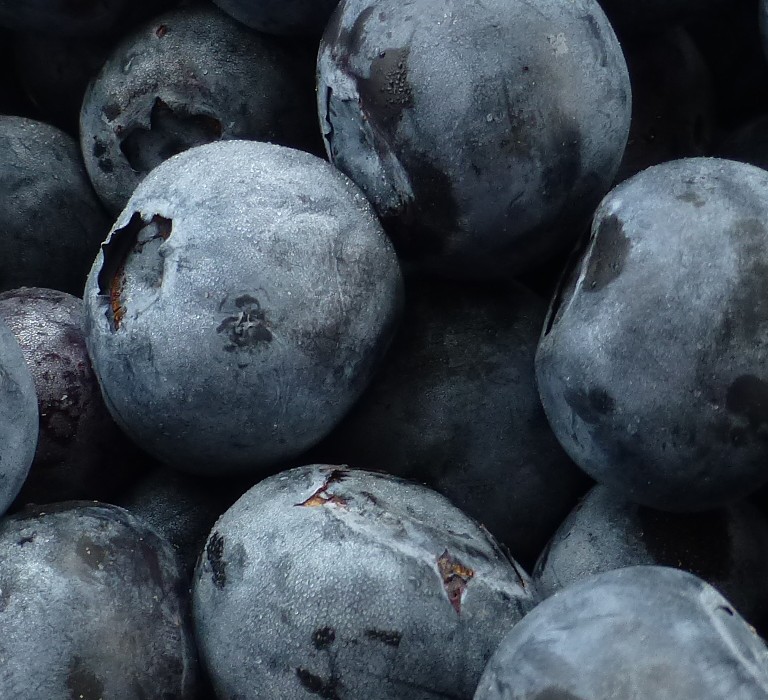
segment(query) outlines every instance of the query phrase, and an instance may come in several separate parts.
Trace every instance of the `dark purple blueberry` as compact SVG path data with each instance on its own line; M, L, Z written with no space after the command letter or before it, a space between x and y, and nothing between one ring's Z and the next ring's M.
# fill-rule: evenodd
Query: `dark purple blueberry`
M38 417L37 402L34 382L21 349L12 331L4 321L0 320L0 515L4 514L20 490L27 476L35 454L38 436Z
M204 478L168 469L156 469L118 497L117 503L142 519L173 545L187 575L191 577L197 559L217 518L239 498L250 485L241 480Z
M52 126L25 118L0 116L0 229L3 233L0 251L0 291L26 286L50 287L80 296L91 263L109 229L109 223L89 183L76 142L67 134Z
M605 487L596 486L562 524L537 563L534 578L539 592L546 597L565 587L595 574L634 565L657 565L678 568L698 576L718 589L746 619L755 624L765 617L768 607L765 590L768 579L768 523L754 505L743 501L725 509L694 514L673 514L642 507L625 500Z
M404 7L399 0L343 0L323 35L318 60L318 110L328 156L368 195L403 256L426 270L464 278L483 278L521 272L573 243L579 222L588 218L615 176L628 135L631 107L629 78L621 49L608 21L595 0L540 0L535 3L498 0L472 4L461 0L417 0Z
M390 351L368 390L333 434L319 456L332 462L381 470L428 484L489 529L524 565L532 564L563 518L586 488L588 481L562 450L546 420L534 380L534 356L547 305L520 285L460 286L432 281L408 288L403 322Z
M401 277L394 251L361 191L328 163L310 154L275 145L246 141L228 141L193 148L158 166L138 187L93 264L85 296L87 345L107 403L117 423L143 448L161 460L184 471L212 474L239 473L256 474L301 453L329 433L363 391L390 341L401 305Z
M743 497L767 481L768 437L768 232L768 171L728 160L699 158L674 161L645 170L611 191L596 211L590 241L580 261L555 298L537 352L536 371L542 402L556 435L575 462L596 479L638 503L663 510L686 511L713 509Z
M537 603L528 576L507 557L490 535L441 496L423 486L382 474L318 465L293 469L262 481L240 498L216 523L202 553L194 581L193 609L198 647L219 698L253 697L252 688L259 688L259 697L304 700L314 695L328 699L365 698L372 700L430 700L438 698L471 698L484 666L503 635Z
M715 117L712 82L709 70L701 54L687 32L678 27L644 35L622 43L628 65L633 97L633 112L628 143L616 179L620 182L648 167L673 159L708 154L713 135Z
M212 6L201 6L179 10L154 18L118 44L85 95L80 120L80 138L85 163L97 193L112 212L119 212L144 176L167 158L194 146L221 140L248 139L273 142L300 148L312 146L317 130L312 108L311 66L303 83L299 63L290 51L274 39L248 29Z
M257 0L214 0L215 4L228 14L247 26L269 34L284 35L321 35L332 12L338 4L339 0Z
M197 688L197 661L188 609L188 589L172 547L141 521L117 506L76 501L29 509L0 521L0 617L3 633L0 637L0 657L3 661L0 676L0 697L32 700L43 698L97 700L101 698L157 700L195 700Z
M40 432L32 468L18 498L21 503L45 503L81 498L107 498L132 479L130 458L137 458L136 451L117 427L106 409L88 356L82 329L83 304L81 299L59 291L39 288L23 288L0 294L0 318L6 322L18 341L34 381L40 420Z
M605 573L568 587L543 602L508 633L493 656L482 677L473 700L615 700L619 698L653 698L657 700L722 700L726 698L760 700L768 696L768 669L765 662L768 651L759 636L715 589L691 574L669 568L640 566Z

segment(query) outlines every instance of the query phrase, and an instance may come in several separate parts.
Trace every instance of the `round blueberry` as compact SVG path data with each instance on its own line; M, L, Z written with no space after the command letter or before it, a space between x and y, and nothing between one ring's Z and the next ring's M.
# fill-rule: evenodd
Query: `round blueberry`
M423 486L382 474L315 465L293 469L262 481L246 493L217 521L202 553L194 580L193 609L198 647L219 698L249 697L254 687L262 697L303 700L314 695L325 698L369 698L373 700L426 700L432 698L471 698L483 668L502 636L536 603L528 577L502 551L488 533L441 496Z
M50 125L21 117L0 116L0 229L3 233L0 248L0 291L26 286L49 287L80 296L92 260L109 229L109 223L89 183L76 142L69 135Z
M187 586L171 546L138 519L116 506L76 501L29 509L0 521L0 618L3 630L0 641L3 669L0 675L0 696L20 700L126 698L193 700L196 696L198 668L190 618Z
M310 65L303 83L299 63L289 49L271 38L248 29L212 6L196 6L161 15L146 23L116 45L86 93L80 117L80 139L84 160L93 185L106 206L115 213L121 211L136 186L150 170L171 156L196 145L231 139L250 139L308 148L317 130L312 107Z
M483 675L473 700L516 700L650 698L661 700L721 700L725 698L756 700L768 696L768 670L764 662L768 651L759 636L715 589L693 575L670 568L638 566L605 573L569 587L544 601L510 632L500 644Z
M557 437L576 463L597 480L641 504L665 510L703 510L727 504L758 488L768 477L764 464L768 456L768 233L768 171L728 160L698 158L674 161L645 170L611 191L597 210L587 248L555 298L537 351L536 372L543 405Z
M243 24L269 34L285 35L306 34L319 35L323 30L331 14L340 0L257 0L214 0L216 5Z
M158 166L135 192L94 262L85 296L87 345L108 406L119 425L142 447L170 465L200 473L254 472L297 455L326 435L362 393L391 338L401 302L401 277L394 251L361 192L329 163L303 152L257 142L229 141L193 148Z
M595 0L545 0L534 3L499 0L473 4L460 0L416 0L405 7L397 0L345 0L340 3L323 36L318 57L318 109L328 155L369 197L403 255L424 269L463 278L518 273L571 244L579 222L589 216L615 176L628 135L631 107L629 78L621 48L603 12Z

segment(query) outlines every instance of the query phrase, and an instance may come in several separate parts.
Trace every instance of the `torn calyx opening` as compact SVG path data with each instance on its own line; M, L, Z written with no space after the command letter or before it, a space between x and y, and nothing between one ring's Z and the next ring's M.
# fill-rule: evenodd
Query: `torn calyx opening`
M124 296L126 280L126 266L131 256L140 253L147 244L158 239L167 240L171 234L172 220L156 214L147 222L139 212L134 212L129 221L123 228L114 231L107 242L102 245L103 261L97 280L99 295L110 299L107 314L115 332L119 329L126 312Z

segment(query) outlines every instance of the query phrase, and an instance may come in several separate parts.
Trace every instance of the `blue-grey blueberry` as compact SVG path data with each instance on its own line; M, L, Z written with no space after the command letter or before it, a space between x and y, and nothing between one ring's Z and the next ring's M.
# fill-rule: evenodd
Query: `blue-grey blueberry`
M247 492L216 523L201 554L193 585L193 611L198 649L220 700L259 697L287 700L365 698L372 700L436 700L440 698L471 699L484 665L505 633L537 603L528 576L503 552L488 533L440 495L423 486L388 475L328 466L316 465L292 469L262 481Z
M0 676L0 697L21 700L95 700L111 698L118 700L196 700L198 668L190 617L188 588L172 547L139 519L119 507L78 500L23 510L0 521L0 656L3 661Z
M118 423L145 450L178 469L202 473L257 472L301 453L329 433L364 390L389 343L401 307L402 281L395 252L361 191L326 161L301 151L253 141L227 141L193 148L161 164L139 185L94 262L85 293L87 345L108 407Z
M473 4L460 0L417 0L404 7L398 0L342 0L325 30L318 55L318 111L328 157L360 186L372 202L402 254L423 270L465 278L516 274L571 244L578 222L589 217L615 176L627 139L631 114L630 83L622 51L610 24L595 0L494 0Z
M250 30L211 5L184 8L159 16L141 26L116 45L84 96L80 118L80 140L86 167L97 192L110 211L119 212L144 176L165 159L195 145L230 139L249 139L274 142L295 147L309 147L318 130L312 106L311 63L302 80L301 63L289 49L272 38Z
M636 566L601 574L566 588L543 602L508 633L490 660L473 700L604 700L652 698L656 700L759 700L768 696L768 650L758 635L716 590L694 575L666 567Z
M6 323L0 319L0 516L7 510L21 489L34 458L37 445L39 426L37 400L34 381L16 337Z
M428 484L489 529L523 565L531 565L588 484L588 480L562 450L546 419L534 380L534 356L547 304L520 284L460 285L432 280L405 287L407 302L397 336L371 386L329 438L319 456L327 461L389 472Z
M325 27L332 12L338 4L338 0L214 0L216 5L243 24L268 34L285 35L320 35Z
M534 577L538 592L546 597L567 586L596 574L633 565L656 565L680 568L701 578L721 592L748 621L758 625L768 610L765 589L768 578L768 521L753 504L743 501L727 508L695 514L675 514L651 509L631 503L604 486L595 486L564 521L537 562Z
M756 167L722 159L695 158L668 162L648 169L619 185L604 199L596 213L588 246L554 299L537 351L536 373L543 406L558 438L575 462L596 479L642 505L673 511L694 511L719 507L743 497L768 480L768 370L768 172Z
M41 122L20 117L0 116L0 254L0 291L26 286L41 286L81 295L89 267L109 229L109 222L88 180L77 144L73 138L57 128Z
M33 378L36 392L40 427L36 451L30 472L16 502L40 504L81 498L98 499L108 497L131 482L135 476L136 450L115 424L102 400L100 390L88 356L83 333L83 303L81 299L57 290L38 288L23 288L0 293L0 316L16 337Z

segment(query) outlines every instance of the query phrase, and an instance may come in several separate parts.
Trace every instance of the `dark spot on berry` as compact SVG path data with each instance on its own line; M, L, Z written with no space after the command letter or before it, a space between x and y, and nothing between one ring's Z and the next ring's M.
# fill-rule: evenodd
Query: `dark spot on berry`
M213 583L218 589L223 589L226 584L226 573L225 571L226 565L222 558L224 549L224 539L218 532L214 532L211 536L206 546L206 555L208 563L211 569L211 574Z

